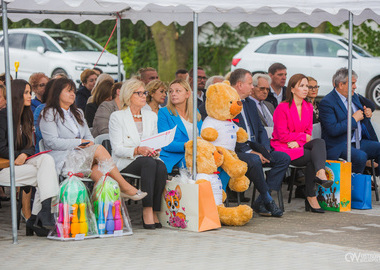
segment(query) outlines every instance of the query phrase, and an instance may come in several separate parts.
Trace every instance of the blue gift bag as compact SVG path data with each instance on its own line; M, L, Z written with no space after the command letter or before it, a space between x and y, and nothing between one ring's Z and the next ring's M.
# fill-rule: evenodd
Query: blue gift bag
M352 202L351 204L351 208L356 209L372 209L371 179L371 175L356 174L352 174L352 183L351 181L352 189L351 198Z

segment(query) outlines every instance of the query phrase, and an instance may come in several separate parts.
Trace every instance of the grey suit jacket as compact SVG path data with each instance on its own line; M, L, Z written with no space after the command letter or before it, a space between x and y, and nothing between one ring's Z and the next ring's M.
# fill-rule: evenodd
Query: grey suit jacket
M264 105L269 109L269 111L273 117L274 109L275 111L274 105L267 101L264 101ZM266 127L268 126L261 112L257 106L257 110L261 121L264 126Z
M105 134L109 133L109 122L110 116L114 111L118 111L119 109L117 105L115 100L110 100L112 101L105 101L101 103L96 112L93 123L93 127L92 134L94 138L98 136L98 135Z
M40 128L42 135L44 146L46 150L53 150L48 154L52 155L55 161L57 171L60 175L65 160L67 155L81 143L81 139L95 141L90 131L84 118L84 113L80 110L84 124L82 127L75 119L75 123L79 130L80 135L79 138L76 138L77 134L73 131L69 124L60 117L58 113L54 119L53 109L49 109L46 113L45 117L41 117L40 124Z

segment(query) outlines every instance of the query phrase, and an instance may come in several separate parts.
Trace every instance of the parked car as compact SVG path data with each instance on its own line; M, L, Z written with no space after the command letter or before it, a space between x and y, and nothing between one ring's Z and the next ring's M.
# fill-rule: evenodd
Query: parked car
M263 72L267 72L270 65L276 62L284 64L287 68L288 78L297 73L301 73L315 78L320 86L319 95L324 96L332 90L332 76L339 68L348 66L348 40L340 36L329 34L283 34L262 36L249 39L247 45L238 53L233 57L231 69L244 68L249 70L254 73ZM360 47L354 44L353 47L353 69L358 75L357 89L356 92L359 93L375 102L378 108L380 108L380 58L373 56Z
M9 47L11 75L15 77L15 69L14 64L17 60L20 63L18 73L18 78L28 80L30 75L35 72L42 72L51 77L58 73L65 73L79 85L80 79L80 74L86 69L93 68L103 49L103 47L88 37L78 32L54 29L24 28L26 29L9 29ZM97 65L104 73L108 73L115 79L117 79L118 69L118 57L106 51L105 51L101 57ZM4 59L4 47L3 32L0 32L0 59ZM4 72L5 68L4 61L0 61L0 73ZM122 64L121 68L122 74L122 79L125 75L124 68Z

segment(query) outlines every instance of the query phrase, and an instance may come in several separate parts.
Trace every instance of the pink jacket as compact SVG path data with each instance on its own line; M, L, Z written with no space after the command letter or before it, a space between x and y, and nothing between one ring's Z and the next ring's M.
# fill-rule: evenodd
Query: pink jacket
M289 104L285 102L280 103L275 110L273 115L274 127L272 136L271 145L275 151L281 151L287 153L290 157L292 161L304 155L304 150L303 145L306 144L306 134L312 135L313 121L313 108L312 104L304 100L302 104L302 116L300 121L295 103L293 102L289 109ZM296 141L301 147L291 149L287 146L287 142Z

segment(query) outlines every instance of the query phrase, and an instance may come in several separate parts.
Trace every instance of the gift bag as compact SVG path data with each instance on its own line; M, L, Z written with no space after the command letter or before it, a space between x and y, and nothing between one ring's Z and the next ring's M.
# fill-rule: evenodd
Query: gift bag
M167 181L163 195L161 205L161 210L158 215L159 219L163 226L171 228L177 228L181 230L187 230L199 232L219 228L221 227L217 209L215 202L211 185L208 181L200 184L196 184L191 180L186 183L174 180L170 181Z
M84 176L81 172L83 169L83 164L77 159L81 159L81 154L73 156L70 160L66 161L65 166L69 172L67 175L67 179L60 184L59 197L59 202L52 206L56 222L55 228L49 234L47 238L57 240L80 240L98 237L98 232L96 224L95 216L92 210L92 205L90 201L89 193L87 188L81 180Z
M371 175L356 174L352 174L352 190L351 194L352 200L351 207L354 209L372 209L372 200L371 179Z
M335 161L327 160L325 169L326 171L327 180L331 180L335 183L328 189L318 186L317 191L317 199L321 208L331 211L342 212L351 210L351 163L347 162Z
M117 182L107 174L115 167L111 159L98 164L98 168L104 175L97 183L93 191L92 197L99 236L102 237L106 237L128 235L132 235L132 228L127 209L124 202L120 196L120 188Z

